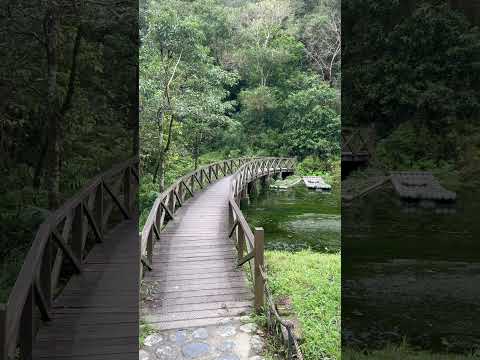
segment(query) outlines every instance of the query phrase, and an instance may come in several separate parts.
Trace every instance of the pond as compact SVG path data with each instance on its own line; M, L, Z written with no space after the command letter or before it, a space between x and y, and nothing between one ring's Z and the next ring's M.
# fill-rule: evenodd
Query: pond
M411 345L435 351L463 352L471 350L471 343L480 345L480 323L474 320L480 318L480 262L480 194L467 190L459 191L457 202L452 206L425 208L402 203L390 187L385 187L342 209L342 333L345 343L350 346L373 348L384 347L388 342L399 343L405 338Z
M270 250L287 250L294 251L309 248L313 250L324 252L338 252L340 248L341 219L340 214L340 194L339 187L333 187L332 191L324 193L308 189L302 182L286 190L276 190L264 188L256 195L251 195L249 204L242 202L242 210L251 225L264 227L266 248Z

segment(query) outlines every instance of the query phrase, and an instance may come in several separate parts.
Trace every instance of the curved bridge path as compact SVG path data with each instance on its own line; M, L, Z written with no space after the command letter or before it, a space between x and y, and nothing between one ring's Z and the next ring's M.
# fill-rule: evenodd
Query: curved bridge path
M230 237L232 233L231 203L232 195L232 167L225 176L214 182L213 171L209 169L210 176L199 173L197 178L207 178L209 183L174 212L170 211L172 218L157 236L157 240L152 247L150 259L152 270L145 273L142 286L142 303L141 318L149 327L155 329L145 339L143 349L140 350L140 360L169 359L228 360L259 360L263 347L261 332L257 330L250 317L253 307L254 296L243 268L237 265L241 258L234 242ZM256 180L261 170L255 168L251 173L252 181ZM187 181L171 192L178 194L183 185L195 183ZM171 196L181 203L181 196ZM167 208L176 209L175 205L169 207L167 199ZM242 194L246 195L246 188Z
M139 270L138 265L139 251L137 190L138 184L138 158L133 158L118 165L94 178L81 190L60 208L50 214L40 226L38 230L6 304L0 304L0 360L20 359L25 360L130 360L138 357L138 324Z
M172 359L205 358L211 359L222 358L221 353L226 352L232 355L223 359L247 359L256 354L255 349L251 350L251 343L258 348L261 344L259 336L252 337L254 329L251 325L244 325L240 317L250 313L252 308L253 294L248 284L244 271L236 266L237 255L233 244L228 235L228 203L230 187L230 177L226 177L211 185L192 199L176 213L175 219L167 224L153 254L154 270L145 276L143 286L146 293L143 305L142 317L148 324L161 331L147 338L145 349L139 354L141 359Z

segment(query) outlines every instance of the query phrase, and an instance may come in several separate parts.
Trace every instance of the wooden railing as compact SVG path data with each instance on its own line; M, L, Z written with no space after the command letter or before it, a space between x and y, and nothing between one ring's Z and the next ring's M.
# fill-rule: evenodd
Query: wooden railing
M365 128L355 128L345 127L341 129L342 141L342 155L346 156L346 155L355 157L362 156L366 156L371 157L374 153L375 143L375 131L373 127Z
M155 242L160 239L160 234L163 228L169 221L173 219L177 210L197 192L202 190L206 186L222 177L230 175L249 164L259 165L260 163L264 164L264 170L266 170L266 164L270 165L270 174L274 173L272 166L276 166L285 165L285 161L293 161L292 159L266 158L240 158L234 159L226 160L204 166L186 175L179 179L157 197L150 211L141 233L141 260L140 273L142 277L144 267L151 270L152 266L153 249ZM253 170L249 166L244 169ZM238 186L242 185L239 181ZM242 180L246 180L246 176Z
M83 259L94 244L89 244L87 240L92 238L97 242L102 242L107 231L125 219L136 219L138 211L137 188L139 182L137 158L132 158L99 175L60 208L49 215L39 228L6 304L0 304L0 360L17 358L30 360L37 330L42 323L38 320L50 321L52 302L61 292L63 283L59 279L73 273L81 273Z
M249 184L258 179L284 172L293 172L295 164L295 159L291 158L261 158L254 159L239 168L232 177L231 182L231 190L229 202L229 218L231 229L229 236L232 238L236 246L238 254L238 267L255 258L253 275L255 292L255 306L258 311L264 306L264 280L262 280L261 269L264 265L263 260L263 231L258 233L256 238L241 211L239 207L240 201L247 193ZM247 254L244 255L246 249Z
M290 173L294 171L295 160L290 158L256 159L240 167L232 177L231 194L229 201L229 219L231 230L229 235L233 240L238 253L238 267L248 263L249 265L254 288L255 302L256 311L266 310L269 329L283 339L286 333L287 353L287 360L294 359L303 360L303 356L294 333L294 324L281 318L277 310L267 282L267 273L264 260L264 229L258 226L253 233L239 206L240 200L247 195L248 184L259 178L264 179L269 176L280 173ZM253 269L251 260L254 261Z
M278 314L268 288L266 271L264 265L264 233L262 228L256 228L254 234L239 207L241 199L248 194L248 186L258 179L264 180L268 177L284 173L292 173L296 164L296 160L292 158L242 158L233 160L227 160L205 166L181 178L158 196L154 203L143 228L141 235L141 275L144 268L152 269L153 248L156 241L160 240L162 228L174 218L176 211L198 191L202 190L205 186L224 176L231 175L231 190L229 200L229 224L231 229L229 235L236 247L238 255L237 265L241 266L248 263L251 271L254 285L255 301L255 308L259 311L267 308L270 329L281 332L283 327L288 335L288 359L303 359L299 346L293 332L293 324L283 320ZM268 306L264 307L266 299ZM251 260L254 260L253 268Z
M241 158L237 159L226 160L204 166L180 178L157 197L150 211L141 233L141 256L140 273L142 278L144 267L151 270L152 266L153 249L155 242L160 239L160 232L167 223L174 218L176 211L197 192L202 190L207 185L225 176L231 174L244 164L252 160L250 158Z

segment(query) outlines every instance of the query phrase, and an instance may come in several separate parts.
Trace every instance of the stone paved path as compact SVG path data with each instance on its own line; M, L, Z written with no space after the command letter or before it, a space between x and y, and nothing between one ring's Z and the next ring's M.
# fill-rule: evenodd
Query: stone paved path
M188 360L192 359L201 360L264 360L261 356L263 349L264 343L259 334L262 334L253 323L247 323L236 318L225 318L223 324L204 327L160 331L146 337L143 348L139 351L139 360Z

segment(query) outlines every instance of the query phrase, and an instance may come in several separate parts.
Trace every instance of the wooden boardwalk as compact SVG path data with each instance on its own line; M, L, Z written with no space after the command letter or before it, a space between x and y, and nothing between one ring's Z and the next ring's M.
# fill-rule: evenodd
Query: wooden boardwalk
M244 272L237 267L237 253L233 243L228 236L228 221L230 182L230 177L226 177L211 185L186 203L175 213L175 220L169 222L162 232L161 240L157 242L153 251L153 270L145 274L143 287L147 292L144 296L142 311L144 320L160 330L180 329L220 324L223 319L236 317L251 311L253 295L248 285Z
M139 296L138 283L139 275L138 271L139 241L137 220L123 222L108 233L103 242L94 247L82 264L82 273L71 278L61 295L54 301L51 312L52 319L39 329L33 349L33 359L112 360L130 360L138 357L138 300Z

